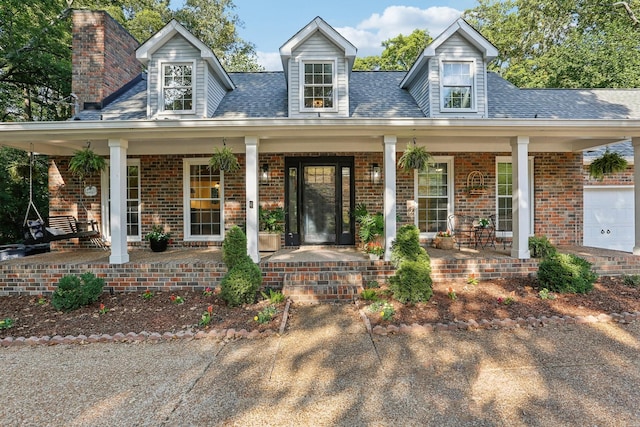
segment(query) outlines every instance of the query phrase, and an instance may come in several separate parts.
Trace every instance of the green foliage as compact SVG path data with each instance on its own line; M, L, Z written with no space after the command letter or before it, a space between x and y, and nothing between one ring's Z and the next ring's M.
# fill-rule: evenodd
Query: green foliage
M396 267L395 275L389 279L390 287L393 293L394 298L403 303L412 303L429 300L433 294L432 287L430 259L424 248L419 245L419 231L415 225L404 225L398 231L397 236L392 246L392 261Z
M243 261L235 265L223 278L220 285L221 291L219 296L231 306L238 306L245 303L249 304L255 301L256 294L262 282L262 273L259 267L248 256Z
M209 165L211 169L215 171L219 170L225 172L233 172L239 170L240 166L236 156L233 153L231 149L225 146L221 149L218 147L216 147L212 156L209 161Z
M261 292L261 296L262 295L264 299L268 299L269 300L271 304L279 304L283 302L285 298L284 294L283 294L279 291L270 288L266 288L266 292Z
M627 167L627 162L620 154L606 150L603 155L594 160L589 166L589 173L591 177L598 179L603 179L605 174L606 175L625 171Z
M271 305L266 307L262 310L255 316L254 320L261 324L270 322L275 316L277 314L277 310L275 306Z
M363 58L356 58L353 69L358 70L372 71L377 70L409 70L417 58L424 49L432 40L427 31L422 29L415 29L408 37L401 34L395 37L382 42L383 51L381 56L371 56Z
M368 212L366 205L367 204L361 203L355 207L354 213L355 221L359 224L358 234L361 241L365 244L371 242L384 234L384 218L382 213L377 213L373 214Z
M572 254L564 254L556 253L556 254L546 258L539 263L538 278L541 286L555 292L562 293L586 293L590 291L598 277L591 269L592 265L584 259Z
M414 141L413 145L408 143L407 147L398 161L398 166L405 171L410 171L414 169L421 171L426 171L428 164L432 157L426 150L425 146L417 146Z
M86 148L75 152L69 163L69 171L82 182L84 182L85 178L102 171L107 167L106 160L101 156L98 155L88 147Z
M375 280L370 280L365 284L365 288L367 289L371 289L378 288L380 287L379 283Z
M245 234L239 226L233 226L226 234L222 247L223 251L223 261L226 265L228 269L232 269L236 264L243 262L248 258L247 247L247 239Z
M633 287L640 287L640 275L636 274L632 275L623 275L623 282L626 286Z
M274 209L266 209L261 206L259 209L259 218L260 230L272 233L280 233L284 232L284 209L279 207Z
M71 311L87 305L97 301L103 290L104 284L104 280L96 277L93 273L83 273L80 277L71 275L64 276L59 282L57 288L54 292L51 302L54 308L61 311Z
M153 225L151 231L144 236L145 240L152 241L168 241L171 237L170 233L164 231L164 227L160 225L156 224L157 225Z
M389 320L395 315L395 310L393 306L389 303L385 301L377 301L369 306L369 311L373 313L380 313L383 320Z
M14 320L11 318L3 318L5 319L0 319L0 330L9 329L13 327L14 325Z
M549 289L545 288L544 288L539 291L539 295L542 300L552 300L556 298L554 294L549 291Z
M556 253L556 249L551 243L546 236L531 236L528 241L528 245L532 258L544 258L552 256Z
M374 289L367 288L362 291L361 296L363 300L372 301L376 301L378 300L377 291Z
M565 87L569 88L638 87L640 83L640 52L637 48L637 41L640 37L640 26L634 25L621 5L613 5L616 2L536 0L479 0L477 7L465 12L465 18L497 47L500 56L489 66L515 85L521 87Z

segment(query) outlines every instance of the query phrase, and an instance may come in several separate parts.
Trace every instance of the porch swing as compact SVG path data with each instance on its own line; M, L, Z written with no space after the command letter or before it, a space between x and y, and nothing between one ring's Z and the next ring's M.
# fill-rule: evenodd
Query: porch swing
M91 238L92 242L102 248L106 248L100 237L97 221L93 220L89 220L86 222L79 222L73 215L50 216L46 222L39 212L33 200L33 169L34 155L32 150L29 156L29 203L25 215L23 224L25 245L32 245L36 244L49 243L53 241L64 240L76 238ZM29 215L32 209L37 216L37 219L29 219ZM89 213L83 203L82 205L87 213Z

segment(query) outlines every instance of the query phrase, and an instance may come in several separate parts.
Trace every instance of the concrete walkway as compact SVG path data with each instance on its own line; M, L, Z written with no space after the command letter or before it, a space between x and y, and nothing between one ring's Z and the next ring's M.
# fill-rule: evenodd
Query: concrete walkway
M370 336L352 306L320 305L294 307L287 331L281 337L223 342L205 339L155 343L68 345L0 348L0 383L1 387L0 426L115 426L250 425L433 426L640 426L640 324L602 323L527 329L456 332L440 331L421 336L404 335Z

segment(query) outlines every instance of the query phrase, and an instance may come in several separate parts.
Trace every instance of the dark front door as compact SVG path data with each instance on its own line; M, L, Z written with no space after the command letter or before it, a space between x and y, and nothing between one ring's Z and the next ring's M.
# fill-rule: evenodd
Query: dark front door
M286 170L285 182L286 212L286 245L317 244L328 244L351 245L355 243L353 220L351 214L353 210L354 196L353 157L303 157L298 158L287 158L285 162Z

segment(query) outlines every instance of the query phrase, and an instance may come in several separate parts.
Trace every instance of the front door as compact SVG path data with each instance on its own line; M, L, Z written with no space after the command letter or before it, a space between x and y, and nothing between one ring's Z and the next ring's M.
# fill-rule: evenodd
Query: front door
M351 245L355 243L352 213L355 198L354 194L353 157L301 157L299 158L286 158L285 163L286 173L285 179L286 217L285 244L294 246L308 244L328 244Z

